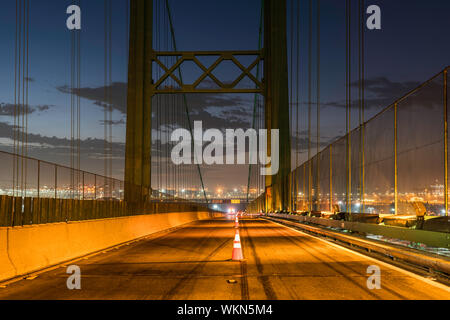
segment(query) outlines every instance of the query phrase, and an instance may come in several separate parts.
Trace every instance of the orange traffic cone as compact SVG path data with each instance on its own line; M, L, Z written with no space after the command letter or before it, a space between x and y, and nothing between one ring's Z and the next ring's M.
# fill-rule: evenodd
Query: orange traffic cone
M239 223L238 218L236 215L235 222L235 228L239 228Z
M236 230L235 239L234 239L232 255L232 260L235 261L239 261L244 259L243 256L240 239L239 232L240 231Z

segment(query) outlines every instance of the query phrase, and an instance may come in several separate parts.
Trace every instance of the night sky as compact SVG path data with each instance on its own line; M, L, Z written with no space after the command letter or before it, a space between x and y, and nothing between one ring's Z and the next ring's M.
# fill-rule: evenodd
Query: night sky
M367 119L397 99L450 64L450 43L448 39L450 28L450 2L446 0L366 0L367 5L378 4L382 11L382 30L366 31ZM29 116L29 155L41 159L67 165L69 161L67 148L70 136L70 88L70 32L66 28L66 8L73 2L61 0L35 0L30 2L30 44L29 99L31 112ZM225 1L207 0L170 0L177 42L178 50L242 50L257 49L261 0L229 0ZM82 17L82 51L81 90L76 92L81 96L82 170L103 174L103 161L101 153L103 146L103 114L102 101L104 68L103 28L103 0L81 1ZM345 0L321 0L321 99L322 103L321 144L325 146L345 133L345 45ZM113 168L113 176L123 180L125 128L127 63L126 0L113 0L113 48L112 52L114 89ZM2 0L0 6L0 39L0 150L11 151L12 118L11 112L14 101L14 68L15 0ZM229 96L189 96L193 120L204 120L204 127L231 128L247 128L251 127L252 95L233 95ZM213 189L219 186L238 187L247 183L247 166L223 166L204 168L206 187ZM307 100L308 28L308 1L301 1L301 17L300 84L293 83L300 88L300 103L303 109ZM355 41L353 52L353 82L357 75L357 47ZM303 142L305 137L305 109L299 115ZM223 77L232 79L233 74L223 69ZM300 160L305 158L304 143L300 151ZM357 27L355 22L352 33L356 42ZM357 98L357 90L355 86L353 99ZM354 13L358 4L354 1Z

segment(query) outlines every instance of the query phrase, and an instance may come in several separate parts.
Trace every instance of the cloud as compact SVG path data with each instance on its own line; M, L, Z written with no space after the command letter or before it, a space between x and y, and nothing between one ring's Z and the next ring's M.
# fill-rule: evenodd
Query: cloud
M49 137L38 134L28 133L26 136L28 143L32 146L42 149L46 149L50 151L54 154L58 154L67 155L72 142L70 139L57 137ZM101 154L102 156L106 140L94 138L88 138L80 141L80 151L83 153L90 153L90 155ZM14 126L4 122L0 122L0 138L13 139ZM111 144L112 156L117 157L123 157L125 147L124 143L114 142ZM78 140L74 140L75 145L78 145Z
M40 112L42 112L46 111L50 109L50 107L54 107L53 106L47 105L37 105L39 106L35 106L35 109Z
M67 86L56 87L58 88L56 89L63 93L70 94L72 93L82 98L92 101L97 105L104 108L110 104L113 109L118 111L122 113L122 114L126 114L127 96L127 84L122 82L113 82L110 86L92 87L74 88L72 89ZM111 95L111 101L106 101L105 96L108 89Z
M0 103L0 116L14 116L15 112L18 112L18 110L23 109L21 112L22 114L26 113L27 114L31 114L37 112L44 112L48 110L52 107L54 106L50 105L43 105L29 106L27 110L24 109L23 106L11 104L12 103Z
M99 120L99 123L102 125L106 125L104 124L108 125L110 124L114 126L123 125L125 124L125 120L123 119L119 119L121 120Z
M381 109L390 105L412 90L418 87L422 83L415 81L398 82L392 81L385 77L377 77L365 80L365 109ZM431 81L430 83L416 93L407 98L405 102L415 106L419 106L427 108L433 108L442 104L441 98L443 87L442 83L435 81ZM340 108L345 108L347 103L343 100L338 101L323 102L321 106L326 106ZM357 107L359 102L357 98L351 101L353 107ZM358 87L358 82L353 82L350 86L356 90ZM356 96L358 91L353 91Z
M291 137L292 149L293 154L296 150L301 153L307 151L308 151L308 136L303 135L301 136L295 137ZM328 146L343 136L326 137L322 136L321 138L320 136L319 148L323 148ZM316 151L317 143L317 137L312 137L310 143L313 156L314 155Z
M191 121L201 121L209 127L222 129L227 128L247 128L251 126L253 107L253 99L246 99L244 95L230 94L211 94L204 93L200 94L188 94L186 95ZM115 82L110 86L76 88L72 89L66 86L56 88L61 92L68 94L73 93L78 96L89 100L99 107L104 108L111 106L113 110L115 110L125 115L127 107L127 84L123 82ZM157 106L171 106L176 100L184 115L183 99L181 94L174 95L158 95L153 98L153 116L156 115ZM160 120L158 130L163 130L163 128L168 126L175 127L186 127L185 117L177 120L163 117ZM106 101L105 94L107 90L111 92L112 97L110 102Z

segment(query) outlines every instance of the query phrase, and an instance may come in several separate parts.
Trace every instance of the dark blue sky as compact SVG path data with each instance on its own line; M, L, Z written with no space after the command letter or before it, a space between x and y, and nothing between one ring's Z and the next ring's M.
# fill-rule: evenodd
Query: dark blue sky
M373 98L374 104L366 114L372 115L422 81L437 73L450 63L450 43L448 39L450 28L450 0L367 0L366 5L377 4L382 8L382 31L366 31L366 79L389 79L388 85L382 93L368 92L368 97ZM58 148L70 134L70 95L60 88L70 83L70 32L65 28L66 8L73 2L64 0L32 0L31 4L30 59L30 106L49 106L31 114L29 120L29 132L40 135L47 148L31 148L31 155L66 164L69 160ZM209 0L170 0L173 15L178 48L182 50L241 50L257 48L260 10L260 0L229 0L225 1ZM339 106L345 98L345 0L322 0L321 37L322 52L321 59L321 100L329 106L322 109L322 138L324 142L343 134L345 127L345 109ZM103 0L82 0L82 88L101 88L103 84L103 21ZM15 0L2 0L0 6L0 38L2 43L0 53L0 100L3 106L13 103L14 71ZM125 16L127 0L113 0L113 82L126 82L127 52ZM94 138L103 139L103 109L95 104L96 99L82 94L82 139ZM220 109L227 107L249 113L252 109L251 96L221 98L220 104L212 102L205 111L212 117L223 122L223 127L250 124L245 116L242 121L230 123ZM301 47L300 54L301 68L300 101L307 101L307 55L308 1L301 1ZM118 159L114 163L114 175L120 177L123 171L122 146L125 136L125 125L114 126L113 136L118 148ZM9 151L8 126L13 122L11 117L0 112L0 149ZM232 180L240 176L238 184L246 184L246 177L242 173L243 168L236 168L234 174L225 174L223 170L215 170L209 181L227 176ZM82 164L83 169L102 173L103 160L94 160L87 155ZM117 107L112 118L118 121L126 117ZM354 50L354 80L356 77L356 42ZM300 121L305 127L303 112ZM224 77L232 75L223 70ZM354 26L354 37L356 37L356 23ZM202 112L197 119L202 120ZM39 145L38 136L35 145Z

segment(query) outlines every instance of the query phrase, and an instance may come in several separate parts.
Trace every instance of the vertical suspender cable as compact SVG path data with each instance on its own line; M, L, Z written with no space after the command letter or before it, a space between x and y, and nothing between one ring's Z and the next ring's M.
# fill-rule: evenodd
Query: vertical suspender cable
M75 68L74 64L75 56L74 58L75 37L74 33L70 31L70 89L71 93L70 98L70 198L73 198L74 176L73 171L74 165L73 160L74 162L74 118L73 120L74 114L74 100L75 95L74 88L75 90L74 79L74 68Z
M84 194L84 183L81 179L80 175L81 163L81 99L80 95L77 95L77 170L78 174L77 177L77 181L78 199L81 199L83 192ZM77 66L78 64L77 77L77 88L79 93L81 86L81 30L78 30L77 34L78 36L78 49L77 51L78 59ZM81 0L79 0L78 3L81 8ZM80 185L83 189L83 190L80 194Z
M360 121L361 126L360 131L361 136L360 147L361 160L360 165L361 170L360 177L361 175L360 190L360 212L363 213L365 212L365 28L364 24L365 8L365 0L360 0L360 24L360 74L360 108L361 112Z
M321 82L320 84L321 78L320 76L321 68L320 64L321 60L320 54L321 56L320 31L320 19L321 15L320 8L320 0L317 0L317 22L316 20L317 25L316 29L317 43L317 55L316 60L317 58L317 82L316 86L317 94L317 99L316 103L317 109L316 114L317 112L317 136L316 157L317 161L316 166L317 171L316 174L316 185L317 183L316 192L316 199L317 205L320 205L320 186L319 182L320 168L319 154L320 148L320 106Z
M29 111L28 102L29 72L29 0L16 0L16 19L15 38L14 61L14 108L13 106L14 125L12 129L13 147L13 178L12 185L13 206L11 220L11 226L21 225L23 221L15 221L15 216L20 217L22 213L21 205L16 205L19 196L22 198L26 196L27 182L27 153L28 135L28 115ZM18 207L21 212L14 212Z
M108 64L108 95L109 117L108 125L109 127L109 149L108 147L109 155L109 170L108 175L109 197L112 197L112 187L111 183L112 175L112 145L113 147L112 140L112 124L113 126L112 115L113 111L112 106L112 31L113 33L112 26L112 5L113 1L109 0L108 25L108 33L109 31L108 40L109 41L108 48L109 59Z
M12 132L14 144L13 145L13 175L12 188L13 192L12 196L15 197L16 195L16 181L17 177L16 170L16 161L17 157L16 153L17 135L17 94L17 80L18 74L17 76L18 60L17 56L18 54L18 28L19 28L18 24L19 20L18 13L18 0L16 0L16 21L15 38L14 61L14 126ZM11 221L12 226L14 222L14 208L13 206Z
M346 164L347 168L346 189L346 208L348 213L352 213L351 202L351 6L350 8L351 3L350 0L346 0L346 63L346 121L347 141Z
M308 58L308 211L312 211L312 183L311 178L312 180L311 161L311 129L312 97L312 86L311 88L312 82L312 0L309 0L309 25L308 48L308 53L309 51Z
M15 44L14 67L14 126L12 131L13 139L13 153L14 157L13 162L13 184L12 188L13 192L13 197L17 196L16 195L16 178L17 180L16 166L17 152L16 154L17 134L17 114L18 110L17 105L18 104L17 97L17 82L18 76L17 72L18 68L18 23L19 20L18 13L18 0L16 0L16 13L15 40ZM14 214L12 217L12 222L13 220Z
M70 186L71 184L70 193L70 199L80 198L80 159L81 155L80 118L80 112L81 98L77 93L79 92L81 79L81 46L80 48L81 37L80 30L75 30L70 33L70 90L71 94L70 99ZM80 6L81 1L78 0L76 4Z
M297 174L298 170L297 170L299 163L299 153L300 143L299 122L300 104L299 106L300 92L300 83L299 79L300 69L300 52L301 48L300 41L301 40L300 35L300 16L301 12L300 5L300 0L298 0L297 3L298 8L297 9L297 50L296 57L297 55L296 64L296 89L297 87L296 94L296 137L295 142L296 140L295 153L295 173L296 171L295 178L295 197L294 210L297 210L298 188L298 178Z
M164 118L164 123L163 121L164 127L164 140L165 144L164 153L164 182L166 193L167 195L168 193L169 188L168 181L168 144L167 135L168 113L168 109L169 109L167 96L164 96L163 102ZM164 11L163 9L162 19L163 49L165 52L168 48L167 47L167 39L168 39L166 31L166 14L165 16ZM165 57L164 61L167 66L167 57Z
M104 135L104 176L106 177L108 174L108 128L107 124L108 118L108 92L107 83L108 53L107 48L108 44L107 40L108 32L107 25L108 27L108 0L104 0L104 119L103 123ZM104 188L104 197L107 192ZM106 185L103 186L106 188Z
M21 147L20 153L21 157L21 177L20 181L21 189L21 197L24 198L24 156L25 152L24 147L25 122L25 80L26 58L26 0L24 0L22 6L22 15L23 13L22 20L23 35L22 40L22 67L21 84L22 88L21 99L21 141L20 139Z
M174 27L173 25L169 2L168 0L165 1L166 4L166 8L168 13L169 23L172 39L174 51L177 51L176 41L175 36ZM183 100L185 108L189 130L191 134L193 137L193 133L192 126L190 118L188 105L187 100L187 98L185 94L183 94ZM197 169L201 184L202 191L206 202L207 205L208 203L208 199L206 193L202 176L201 170L199 165L197 165ZM178 68L179 76L181 83L183 83L182 73L180 68Z
M22 28L22 1L19 1L19 7L18 38L18 88L17 95L18 93L17 99L18 103L17 108L18 112L17 113L17 118L15 130L17 130L17 149L15 153L17 154L16 161L16 169L17 187L19 187L19 175L20 171L19 160L21 133L20 121L21 113L21 66L22 68L21 55L22 49L21 42L22 34L21 36Z
M103 119L104 130L104 197L112 197L112 187L111 183L112 169L112 101L111 95L112 75L112 4L111 0L104 0L104 121Z
M349 82L349 7L350 3L349 0L346 0L346 22L345 26L346 30L346 60L345 64L346 68L346 78L345 82L346 94L346 136L347 134L346 143L346 199L345 203L346 207L346 212L350 212L349 209L349 202L348 197L349 199L348 174L348 151L349 145L348 141L349 125L348 118L349 120L349 88L348 90Z
M156 96L157 106L157 133L158 149L157 147L158 158L157 162L158 168L158 181L159 197L161 198L162 195L161 192L163 188L162 181L162 141L161 143L162 135L161 129L162 123L162 116L161 99L161 95ZM160 21L160 1L155 1L156 9L156 31L157 29L156 38L157 36L156 43L156 49L159 50L161 49L161 39L160 32L161 34ZM160 70L161 69L157 68L157 73L158 79L160 76Z
M26 71L24 77L26 85L25 94L25 120L24 149L25 147L24 153L25 165L24 184L24 188L25 192L24 196L26 196L27 186L27 181L28 165L27 161L28 151L28 124L29 102L29 98L28 94L29 88L29 29L30 31L29 22L30 18L29 17L29 0L26 0L26 13L25 11L26 19L26 49L25 53L26 57L25 66Z
M361 43L362 35L362 0L359 0L358 3L358 99L359 121L359 155L358 153L359 159L358 168L359 180L358 184L359 202L360 203L358 212L361 213L362 211L362 147L363 131L362 124L363 126L362 117L362 88L361 84L362 82L361 71L362 73L361 67L362 63L361 59L362 55L362 47Z
M293 60L294 50L293 52L294 44L294 40L293 36L294 32L294 0L291 0L291 8L290 13L291 11L290 22L290 54L289 77L289 85L290 89L289 96L289 126L291 139L290 140L290 148L292 151L292 145L293 122L292 124L293 114ZM293 175L290 171L289 177L290 181L289 182L289 193L290 191L289 202L290 200L289 208L291 212L293 207L292 182ZM290 158L289 161L293 161Z
M261 3L260 19L259 32L258 47L258 51L260 51L262 47L263 22L264 6L264 0L262 0ZM255 129L256 127L257 108L258 102L258 94L255 94L254 99L253 117L252 122L252 128ZM252 164L249 164L248 184L247 185L247 194L246 198L248 204L249 201L250 184L251 172ZM258 63L256 73L256 79L259 79L260 73L260 63ZM260 191L259 186L258 188L256 196L257 197L258 196ZM259 172L256 174L259 175Z

